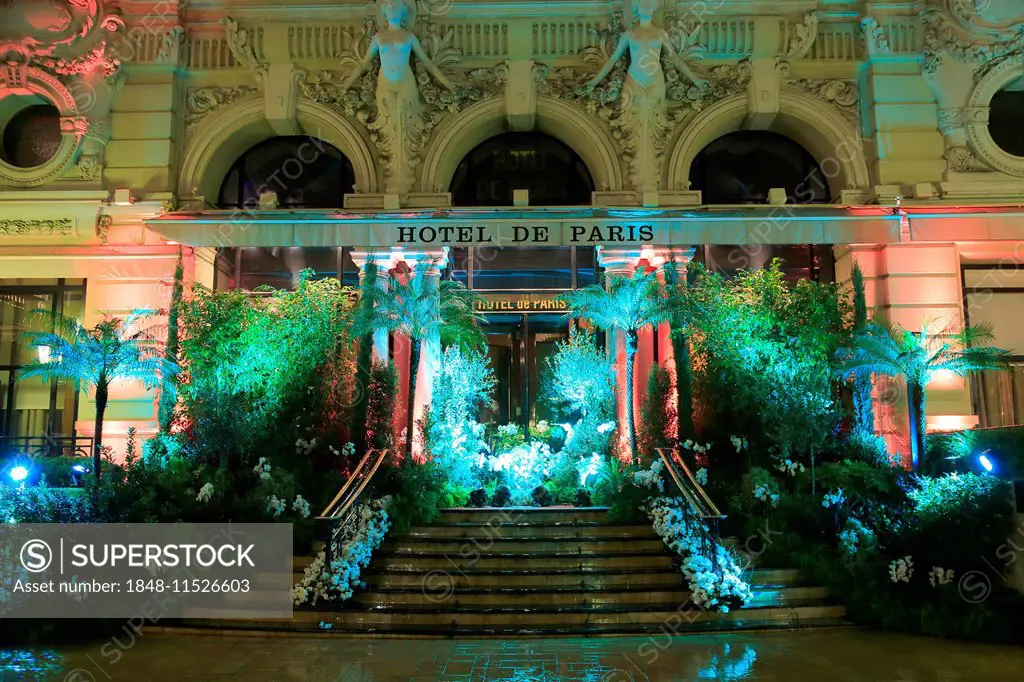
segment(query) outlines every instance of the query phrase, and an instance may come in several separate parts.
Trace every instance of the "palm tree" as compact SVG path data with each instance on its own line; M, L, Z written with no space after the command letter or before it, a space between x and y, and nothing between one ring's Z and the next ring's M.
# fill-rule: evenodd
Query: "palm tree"
M838 373L844 378L869 376L875 374L902 378L906 384L910 423L911 454L915 470L926 451L926 400L925 387L939 372L947 372L962 377L980 371L1005 369L1009 364L1010 352L987 344L994 339L990 325L968 326L958 333L945 329L937 333L929 330L927 323L923 325L920 333L910 332L900 326L892 327L872 322L867 324L861 332L854 335L851 345L837 351Z
M144 331L132 331L139 320L146 316L144 312L134 311L125 319L114 318L104 320L91 329L86 328L73 318L45 310L36 310L30 316L33 328L22 333L25 345L48 349L48 353L40 353L39 359L21 368L16 377L20 380L37 377L45 380L70 380L77 390L95 388L96 417L93 456L93 469L98 479L101 469L102 431L110 384L120 380L137 381L149 388L161 387L165 391L175 391L171 378L178 373L178 366L160 355L156 341Z
M411 457L415 440L415 423L414 408L418 369L424 341L435 336L444 345L476 346L484 342L485 337L479 326L483 319L475 306L480 297L457 281L437 279L437 262L421 261L412 272L401 278L391 273L387 290L373 286L364 287L362 295L370 298L361 308L364 312L355 316L354 331L359 335L381 329L405 335L411 341L407 406L406 453Z
M612 275L608 279L606 288L597 284L566 293L559 298L566 303L571 317L587 319L598 328L606 331L617 330L623 332L625 340L626 368L626 396L627 434L633 459L637 454L634 407L633 403L634 395L633 380L638 341L638 332L645 327L660 324L668 319L669 310L664 299L661 295L656 277L639 268L632 277Z

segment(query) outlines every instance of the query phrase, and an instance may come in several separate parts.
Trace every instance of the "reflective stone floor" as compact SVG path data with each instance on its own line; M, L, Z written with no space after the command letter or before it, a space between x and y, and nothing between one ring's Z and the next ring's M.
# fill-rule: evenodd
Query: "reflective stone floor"
M151 634L143 630L132 645L130 639L47 649L0 649L0 681L62 680L66 682L226 680L264 681L335 680L349 682L394 681L613 682L689 680L739 680L821 682L885 681L926 682L995 682L1024 679L1024 649L926 639L855 629L759 633L692 635L670 639L662 637L518 640L422 640L273 637L264 638Z

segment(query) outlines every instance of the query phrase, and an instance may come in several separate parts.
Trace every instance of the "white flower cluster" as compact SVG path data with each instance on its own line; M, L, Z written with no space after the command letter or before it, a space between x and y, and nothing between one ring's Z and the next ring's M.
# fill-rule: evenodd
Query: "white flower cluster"
M315 437L309 441L300 438L295 442L296 453L300 455L308 455L317 447L317 440Z
M772 508L777 507L780 497L780 495L767 484L759 484L754 486L752 493L754 497L760 501L768 504Z
M505 424L498 427L497 431L500 436L508 438L513 438L519 436L521 433L520 427L516 424L510 422L509 424Z
M308 502L301 495L297 495L292 504L292 510L298 513L303 518L308 518L310 515L310 507Z
M211 498L214 492L214 488L212 484L208 482L203 485L199 491L195 501L202 502L208 502Z
M253 473L259 476L260 480L269 480L271 467L266 457L260 457L260 458L257 464L253 469Z
M847 521L845 526L838 536L839 541L844 553L851 556L855 554L860 550L874 545L876 541L875 534L872 530L863 524L856 518L851 516Z
M954 573L953 569L944 569L941 567L933 566L929 574L929 581L932 587L949 584L954 580Z
M341 451L341 455L348 457L354 457L356 453L356 445L352 442L347 442L342 446Z
M825 494L822 500L822 507L826 509L839 507L846 502L845 494L842 488L840 488L835 491L830 491L829 493Z
M636 471L631 474L634 482L638 487L654 490L656 488L659 493L664 493L664 482L661 476L661 472L664 466L662 459L654 459L649 470L642 470Z
M702 554L701 533L707 534L708 530L697 521L688 522L682 511L682 507L686 502L678 498L657 498L650 502L646 509L653 522L653 528L669 548L683 558L682 571L687 579L693 602L700 608L728 612L730 602L746 605L754 598L749 585L742 577L742 572L734 556L726 547L716 540L712 549L717 560L717 570L710 558Z
M271 495L268 499L267 504L267 509L273 513L274 518L278 518L287 508L287 502L284 500L279 498L275 495Z
M700 444L688 439L682 444L684 449L693 451L696 455L705 455L712 447L712 443Z
M748 443L746 439L731 435L730 437L730 441L736 450L737 454L743 450L747 449Z
M365 586L360 579L361 571L369 565L373 553L382 543L391 526L387 510L391 503L392 497L388 496L370 503L360 505L354 515L355 523L344 529L337 543L336 551L330 567L325 567L325 553L321 552L305 570L302 581L293 588L293 603L299 605L307 602L315 606L318 600L333 601L343 601L352 597L355 588Z
M481 466L486 465L491 472L506 472L514 478L523 480L535 478L540 475L549 476L553 453L548 445L539 441L534 441L528 444L521 445L495 456L484 456L481 460Z
M778 470L790 476L795 477L797 473L801 473L805 471L805 468L803 464L794 461L788 458L780 462L775 466Z
M706 486L708 482L708 474L707 469L702 467L695 472L695 477L698 483L702 486Z
M896 583L900 582L909 583L913 573L913 564L911 556L907 555L894 561L889 564L889 575L892 582Z

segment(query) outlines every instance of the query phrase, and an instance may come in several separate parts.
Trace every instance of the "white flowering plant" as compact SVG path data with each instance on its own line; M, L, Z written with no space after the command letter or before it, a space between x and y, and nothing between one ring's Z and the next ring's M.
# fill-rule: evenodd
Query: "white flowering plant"
M908 555L897 559L891 562L888 567L890 579L893 583L909 583L914 573L914 569L912 557Z
M660 457L653 460L649 469L641 469L630 472L630 475L635 485L642 488L660 493L664 493L664 482L662 475L664 464Z
M944 569L938 566L933 566L929 574L929 582L932 587L936 587L949 584L953 581L955 574L953 569Z
M655 497L645 505L645 511L652 521L654 530L671 550L680 556L682 563L682 571L688 582L692 601L698 608L726 613L730 609L748 604L754 598L749 584L743 577L743 572L735 555L716 538L711 535L708 529L702 522L682 512L686 501L680 498Z
M200 488L195 501L206 503L211 499L214 493L214 488L213 483L207 482Z
M344 601L352 597L356 589L366 587L361 578L361 572L369 565L373 554L381 545L392 525L387 511L393 500L388 496L369 503L358 505L348 522L335 541L333 558L330 566L326 566L326 555L322 550L305 570L303 578L293 589L292 597L295 605L309 604L315 606L318 601Z
M261 480L265 481L271 479L271 465L266 457L260 457L257 464L253 469L253 473L257 475Z

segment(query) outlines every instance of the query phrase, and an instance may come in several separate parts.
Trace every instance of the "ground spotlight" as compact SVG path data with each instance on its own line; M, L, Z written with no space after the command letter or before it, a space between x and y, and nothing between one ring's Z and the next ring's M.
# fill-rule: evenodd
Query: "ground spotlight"
M12 481L16 483L21 483L28 477L29 471L26 467L18 465L9 470L8 474Z
M992 473L994 469L993 463L986 453L978 456L978 461L982 468L988 473Z
M82 464L74 464L71 468L71 478L75 487L80 487L82 476L89 472L88 468Z

